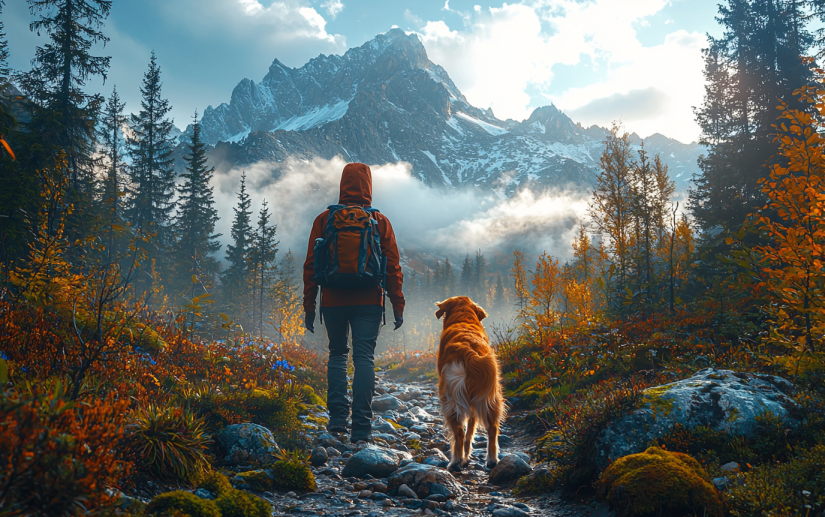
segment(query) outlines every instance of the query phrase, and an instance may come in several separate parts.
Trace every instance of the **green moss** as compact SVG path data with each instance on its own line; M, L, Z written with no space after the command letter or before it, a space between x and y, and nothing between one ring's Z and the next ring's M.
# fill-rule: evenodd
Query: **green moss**
M234 489L233 488L228 478L220 472L212 471L202 476L196 483L197 488L202 488L218 496Z
M221 513L221 517L270 517L272 509L271 505L262 499L254 495L244 491L238 490L232 490L225 493L214 502Z
M274 464L271 470L274 477L274 484L276 488L284 490L315 491L317 487L314 476L307 464L303 462L280 460Z
M303 386L301 389L301 394L302 398L306 404L313 405L321 405L326 407L326 403L322 398L317 395L311 386Z
M265 469L263 470L256 470L239 473L236 477L237 480L246 485L251 489L260 492L275 490L274 477L270 469Z
M723 513L723 506L716 489L711 482L706 472L696 460L685 454L669 452L652 446L643 453L626 456L611 464L601 475L596 486L599 495L614 508L618 517L625 517L649 515L669 515L673 516L703 514L720 517Z
M417 451L419 451L422 449L422 445L420 441L417 439L411 439L406 442L406 446L410 449Z
M189 492L181 491L174 491L161 494L152 499L147 508L147 514L151 515L170 514L176 511L188 517L221 517L221 514L216 505L213 501L202 499Z
M253 490L261 492L267 491L282 490L316 491L316 482L314 476L306 463L295 460L279 460L268 469L251 471L238 474L237 479L248 486Z

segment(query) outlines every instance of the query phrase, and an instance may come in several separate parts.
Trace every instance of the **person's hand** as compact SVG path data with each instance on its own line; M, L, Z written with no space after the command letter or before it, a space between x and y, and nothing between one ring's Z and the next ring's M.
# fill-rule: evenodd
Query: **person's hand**
M394 315L394 330L398 330L403 324L403 313L401 313L397 311L393 311Z
M314 333L314 327L315 313L316 312L312 311L310 312L306 312L305 315L305 327L310 333Z

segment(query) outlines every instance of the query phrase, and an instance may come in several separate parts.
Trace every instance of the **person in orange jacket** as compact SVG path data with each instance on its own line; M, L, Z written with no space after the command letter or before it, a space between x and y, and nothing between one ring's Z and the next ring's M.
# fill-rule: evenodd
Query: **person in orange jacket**
M384 311L385 292L378 286L358 289L322 289L320 311L329 336L328 388L329 432L346 433L347 418L352 414L350 442L371 441L372 401L375 386L374 353ZM389 218L376 211L381 250L386 259L386 292L392 304L395 330L402 326L405 301L402 289L403 279L397 242ZM308 331L314 332L318 286L314 279L314 248L316 240L323 237L330 210L326 210L315 219L310 233L307 256L303 269L305 325ZM345 166L341 177L339 205L372 207L372 180L370 168L362 163L350 163ZM355 370L352 386L352 401L347 397L347 358L349 351L347 344L349 328L352 332L353 361Z

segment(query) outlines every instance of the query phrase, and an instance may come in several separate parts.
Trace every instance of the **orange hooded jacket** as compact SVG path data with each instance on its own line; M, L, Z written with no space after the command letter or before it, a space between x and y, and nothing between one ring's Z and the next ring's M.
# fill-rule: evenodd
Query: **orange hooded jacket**
M395 313L403 314L405 299L402 291L403 275L400 265L400 257L394 232L388 218L380 213L376 213L380 237L381 250L387 260L387 274L386 289ZM370 207L372 199L372 184L371 171L367 165L360 163L349 163L343 170L340 186L339 204ZM323 237L329 211L326 210L315 219L309 238L308 249L303 271L304 289L303 305L305 312L315 312L316 302L318 287L314 280L314 247L316 239ZM351 290L324 288L322 292L321 307L328 307L362 305L383 305L383 296L379 287L363 289Z

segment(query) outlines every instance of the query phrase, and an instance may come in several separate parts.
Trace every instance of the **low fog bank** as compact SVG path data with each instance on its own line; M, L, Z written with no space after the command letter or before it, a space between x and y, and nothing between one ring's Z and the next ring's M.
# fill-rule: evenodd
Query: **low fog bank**
M563 191L534 192L526 188L513 197L503 199L494 191L432 189L412 176L409 163L373 166L373 205L391 220L401 249L407 299L404 329L395 333L385 326L379 340L379 353L389 347L422 350L434 345L441 325L434 317L434 302L449 296L468 295L483 305L490 315L485 326L510 322L513 316L512 281L509 275L513 249L524 251L529 265L534 263L537 256L545 251L563 261L571 256L571 244L577 223L584 218L589 196L582 193ZM244 168L235 168L216 173L214 181L216 203L220 216L218 231L224 244L228 243L242 174L245 170L255 221L263 200L267 201L279 240L279 257L291 248L299 265L303 263L312 222L328 205L337 204L341 172L346 164L342 158L330 160L316 159L310 161L294 159L276 163L260 163ZM485 288L474 287L470 290L460 282L462 264L466 255L474 256L478 250L485 256ZM427 282L427 270L434 272L438 263L444 264L445 258L450 260L455 278L452 288L440 288ZM320 350L327 349L323 327L316 322L316 335L307 334L304 341ZM500 274L508 294L503 301L493 293ZM418 281L412 286L413 269ZM392 322L392 312L388 311L388 324Z
M562 260L569 257L574 225L584 216L589 195L565 191L534 192L526 189L510 199L502 199L492 191L487 193L471 190L439 190L428 187L412 176L410 164L402 163L371 167L373 175L373 205L391 220L400 246L406 250L434 254L458 262L467 254L480 249L486 254L510 254L516 247L530 256L546 251ZM263 199L267 201L278 229L281 250L292 249L297 257L305 256L309 232L314 218L329 205L337 203L341 171L346 163L341 157L330 160L314 159L310 161L295 159L274 163L262 162L243 168L233 168L215 175L213 182L220 219L217 229L224 244L228 243L242 172L246 173L248 189L256 216Z

